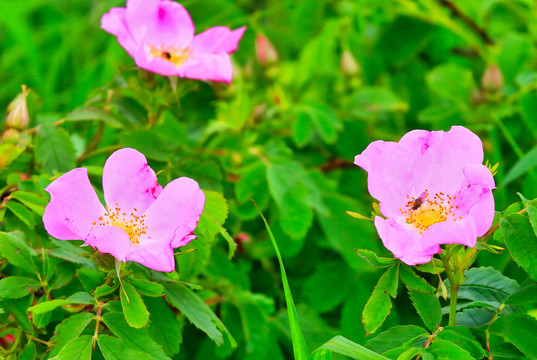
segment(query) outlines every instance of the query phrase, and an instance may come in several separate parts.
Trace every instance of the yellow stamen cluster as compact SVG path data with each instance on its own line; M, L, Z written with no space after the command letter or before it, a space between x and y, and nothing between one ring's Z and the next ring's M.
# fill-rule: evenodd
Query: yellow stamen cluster
M144 234L146 234L147 227L145 224L145 219L146 215L138 216L136 207L128 214L120 209L117 203L116 203L114 208L105 207L106 213L102 216L98 218L99 222L93 222L93 226L113 226L123 229L128 235L132 245L139 244L139 237Z
M429 194L426 188L424 198L413 199L407 194L408 201L405 205L405 209L399 208L400 212L405 218L405 222L413 225L418 229L421 235L432 225L440 222L461 220L461 216L456 216L454 212L458 207L458 205L453 205L451 200L456 200L456 196L452 196L441 192L434 194L430 200L429 198Z
M155 46L150 44L148 47L148 53L151 58L155 58L159 57L164 59L172 63L175 67L179 67L186 61L191 58L193 54L191 49L188 47L180 49L173 47Z

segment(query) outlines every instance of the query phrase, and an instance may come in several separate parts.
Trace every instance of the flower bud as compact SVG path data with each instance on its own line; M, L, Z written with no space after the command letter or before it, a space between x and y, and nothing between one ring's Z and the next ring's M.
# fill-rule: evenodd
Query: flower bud
M25 85L22 85L22 92L16 97L11 102L8 106L8 114L6 118L6 129L14 129L23 130L28 126L29 122L29 117L26 98L29 92Z
M21 137L19 131L15 129L9 128L3 131L1 138L2 142L6 143L17 144L19 143Z
M342 72L346 75L351 76L353 76L359 74L360 70L360 66L352 54L349 50L344 50L342 55L340 64Z
M503 84L503 75L500 70L498 66L493 64L488 66L485 71L482 78L482 86L485 90L492 91L499 91Z
M259 34L256 38L256 51L258 60L262 65L266 65L274 63L278 61L278 54L273 45L266 36Z

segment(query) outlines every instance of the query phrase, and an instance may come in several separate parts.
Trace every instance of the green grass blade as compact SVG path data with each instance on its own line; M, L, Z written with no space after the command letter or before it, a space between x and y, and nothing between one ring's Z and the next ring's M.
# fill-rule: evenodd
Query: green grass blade
M255 202L253 202L263 220L280 264L281 275L287 307L290 326L293 349L295 360L306 360L309 358L305 340L301 328L289 285L284 266L278 246L267 221L263 214Z

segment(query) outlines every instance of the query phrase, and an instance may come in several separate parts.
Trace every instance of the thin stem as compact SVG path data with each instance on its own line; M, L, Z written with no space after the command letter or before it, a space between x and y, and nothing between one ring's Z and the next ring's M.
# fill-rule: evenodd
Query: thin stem
M98 303L98 307L96 317L96 324L94 334L92 340L92 348L95 349L95 344L98 338L99 327L101 318L101 311L103 303L99 301Z
M447 276L450 283L450 306L449 319L448 323L450 327L455 325L457 298L459 287L459 283L455 280L456 278L454 270L453 271L449 262L449 256L442 258Z

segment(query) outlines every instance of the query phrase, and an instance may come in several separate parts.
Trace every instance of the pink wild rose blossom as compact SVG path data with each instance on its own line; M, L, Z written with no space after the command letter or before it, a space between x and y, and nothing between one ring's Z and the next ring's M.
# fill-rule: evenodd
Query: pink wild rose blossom
M61 240L83 240L87 244L97 248L100 252L112 254L119 261L136 261L154 270L170 272L174 270L175 264L173 248L184 246L195 238L194 232L204 207L205 195L200 189L197 182L189 178L183 177L173 180L163 188L158 184L156 174L148 165L145 156L134 149L124 148L113 153L106 161L103 171L103 190L106 207L103 207L91 185L85 168L74 169L54 180L45 190L51 194L51 199L46 208L43 217L44 227L50 235Z
M193 23L189 14L183 6L176 2L168 0L128 0L125 8L113 8L101 18L101 27L106 31L117 36L118 42L133 58L137 66L152 72L167 76L173 75L195 79L231 82L232 78L232 66L229 54L235 51L246 27L242 27L232 31L228 28L223 26L213 27L195 36Z
M361 167L368 172L368 189L371 195L379 201L380 211L386 218L378 216L373 221L384 246L398 258L410 266L429 262L433 255L441 252L441 244L462 244L474 248L478 236L482 236L491 226L494 215L494 201L491 190L495 188L494 178L488 168L482 164L484 155L481 140L469 130L460 126L453 126L448 132L438 131L413 130L403 136L398 143L394 142L376 141L372 143L360 154L355 157L355 164Z

